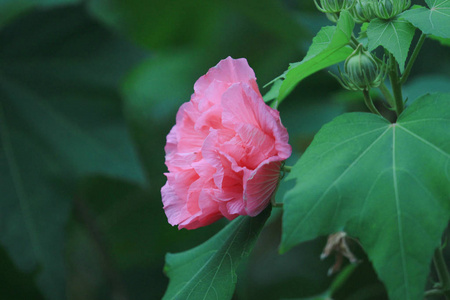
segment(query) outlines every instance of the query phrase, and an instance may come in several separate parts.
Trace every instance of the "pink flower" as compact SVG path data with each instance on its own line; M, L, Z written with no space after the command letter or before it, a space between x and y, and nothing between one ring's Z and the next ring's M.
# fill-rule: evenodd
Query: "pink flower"
M289 157L291 152L286 128L281 124L279 113L265 104L259 91L254 73L244 58L236 59L229 57L220 62L205 75L198 79L194 86L194 93L189 101L181 106L176 117L176 124L168 134L166 148L167 182L161 190L164 209L170 224L177 225L181 228L193 229L208 225L224 216L230 221L240 215L256 216L269 204L271 196L275 190L279 179L281 163Z

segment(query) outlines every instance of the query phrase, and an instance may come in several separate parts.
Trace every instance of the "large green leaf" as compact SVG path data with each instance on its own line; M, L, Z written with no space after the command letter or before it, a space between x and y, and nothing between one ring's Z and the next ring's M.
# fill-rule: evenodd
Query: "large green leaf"
M306 56L301 62L294 63L290 65L287 72L275 79L284 78L279 90L277 101L280 103L294 89L297 84L305 78L316 72L346 59L352 51L350 47L345 47L348 45L354 26L354 22L351 16L346 11L342 12L339 20L336 26L331 26L322 28L314 39Z
M406 59L408 55L409 48L414 35L415 29L409 22L399 19L386 20L378 19L373 19L370 23L367 29L368 45L370 52L379 46L382 46L393 54L399 65L401 73L403 72Z
M168 289L163 299L210 299L215 300L224 299L231 299L234 291L237 279L236 271L241 260L246 258L250 253L259 234L270 214L271 208L269 207L256 217L247 217L242 216L233 221L217 234L213 237L201 245L188 251L176 254L167 254L166 259L165 273L169 276L170 280Z
M435 94L422 97L406 109L394 125L379 116L363 113L344 114L323 127L305 153L293 168L289 178L296 180L296 186L285 195L281 252L286 251L297 244L319 236L343 230L358 238L372 261L376 271L388 290L391 299L422 299L431 257L450 218L450 131L450 94Z
M21 271L36 271L38 284L48 299L64 299L65 275L63 254L64 230L75 188L76 181L81 175L102 173L140 183L145 181L136 157L121 112L121 105L117 87L123 74L134 64L142 58L142 52L108 32L89 19L80 6L37 13L7 27L0 35L0 124L0 241Z
M446 0L425 0L429 8L421 7L408 10L403 13L401 17L407 20L426 34L430 34L435 35L442 38L450 38L450 1Z

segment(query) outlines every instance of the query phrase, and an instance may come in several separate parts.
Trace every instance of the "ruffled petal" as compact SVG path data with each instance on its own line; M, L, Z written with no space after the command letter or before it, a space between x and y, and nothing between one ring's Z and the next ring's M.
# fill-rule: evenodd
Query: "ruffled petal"
M167 181L166 184L162 187L161 191L163 206L166 215L169 223L173 226L179 224L191 216L188 212L186 208L186 202L180 199L174 189L170 186Z
M264 133L273 138L276 151L281 160L285 160L290 156L292 151L291 147L288 143L289 138L287 130L282 124L279 116L279 112L266 105L260 95L253 90L248 84L242 83L232 85L222 97L222 104L223 108L222 119L224 126L237 130L242 124L250 124L261 129Z
M246 211L249 216L256 216L270 203L270 199L278 184L280 173L281 161L277 161L278 158L270 158L253 171L250 177L244 184L244 202Z
M211 196L212 192L208 189L202 189L198 196L198 202L200 209L200 211L180 223L178 228L180 229L184 228L189 229L195 229L199 227L206 226L214 222L223 217L222 213L220 212L219 205Z
M277 155L275 148L274 138L271 136L263 132L260 128L255 126L251 124L242 124L236 128L237 133L241 138L244 145L247 151L247 154L242 162L242 164L249 168L253 170L258 167L259 164L270 157Z
M177 138L178 127L176 124L175 127L174 125L166 138L166 145L164 149L166 153L166 155L170 155L172 153L176 152L177 148L177 143L178 145Z
M239 82L245 82L256 81L256 78L254 72L250 67L246 59L245 58L235 59L228 57L226 59L222 60L214 67L209 69L206 75L203 76L198 79L194 86L195 93L199 95L203 95L206 90L214 80L225 82L231 84Z
M265 105L261 98L259 100L257 93L247 85L242 83L232 85L223 95L221 103L223 108L222 121L225 126L231 129L235 129L235 127L242 123L247 124L251 124L260 128L259 115L259 110L258 106L260 101Z

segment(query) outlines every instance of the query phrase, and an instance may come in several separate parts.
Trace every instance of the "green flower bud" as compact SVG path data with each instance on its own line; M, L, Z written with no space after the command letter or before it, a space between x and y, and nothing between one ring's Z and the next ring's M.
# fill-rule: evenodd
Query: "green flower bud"
M356 0L356 2L354 6L349 11L355 21L355 22L360 23L368 22L374 18L375 18L375 16L372 9L372 1L374 0Z
M393 18L408 8L411 4L411 0L375 0L372 6L374 15L381 19L389 19Z
M369 52L364 50L362 44L359 44L355 51L347 58L344 64L344 73L340 72L342 80L336 77L343 87L350 90L368 90L371 88L379 86L384 79L386 74L383 62L382 68L379 65Z
M314 2L316 6L321 12L329 14L337 14L341 11L345 9L349 9L353 7L356 1L357 0L314 0ZM320 1L320 6L319 4Z

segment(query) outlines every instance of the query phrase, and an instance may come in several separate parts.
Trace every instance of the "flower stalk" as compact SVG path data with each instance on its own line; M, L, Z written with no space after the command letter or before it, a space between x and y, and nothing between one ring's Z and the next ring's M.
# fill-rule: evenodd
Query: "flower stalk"
M375 106L374 105L369 93L370 92L366 89L363 90L364 100L366 105L372 113L376 114L380 116L382 116Z

